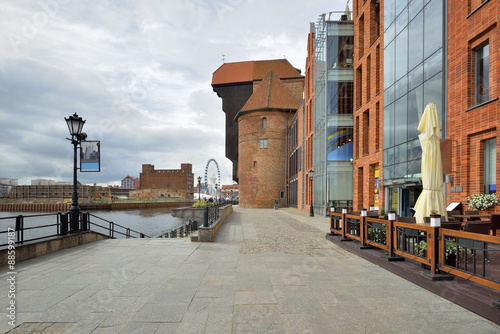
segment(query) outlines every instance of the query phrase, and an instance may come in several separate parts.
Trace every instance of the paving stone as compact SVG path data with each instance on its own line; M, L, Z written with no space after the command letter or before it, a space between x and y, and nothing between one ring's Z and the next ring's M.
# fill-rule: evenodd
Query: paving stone
M450 302L350 253L325 240L325 233L329 227L328 218L311 217L294 209L246 209L235 207L233 213L219 231L214 243L192 243L187 239L134 239L104 240L19 263L17 293L19 326L15 330L20 333L32 333L36 327L42 333L159 333L390 333L430 333L439 332L462 333L499 333L500 327ZM5 276L0 274L0 291L7 291ZM13 329L4 322L0 324L0 333ZM4 304L9 300L2 295L0 303Z

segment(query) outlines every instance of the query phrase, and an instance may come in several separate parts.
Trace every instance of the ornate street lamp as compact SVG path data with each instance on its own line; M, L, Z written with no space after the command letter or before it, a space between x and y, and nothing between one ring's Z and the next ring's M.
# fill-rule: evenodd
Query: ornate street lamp
M198 176L198 180L199 196L199 202L201 199L201 176Z
M310 195L311 199L310 210L310 216L313 217L314 217L313 199L313 182L314 172L312 169L307 173L309 173L310 181Z
M66 138L70 140L74 147L74 161L73 180L73 184L72 205L70 209L71 225L71 232L75 232L79 230L79 215L80 209L78 205L77 180L77 148L81 141L86 139L87 135L81 132L86 121L84 120L75 113L74 114L65 119L72 139Z
M218 187L218 185L216 182L215 187L215 195L216 203L218 200L218 189L217 191Z

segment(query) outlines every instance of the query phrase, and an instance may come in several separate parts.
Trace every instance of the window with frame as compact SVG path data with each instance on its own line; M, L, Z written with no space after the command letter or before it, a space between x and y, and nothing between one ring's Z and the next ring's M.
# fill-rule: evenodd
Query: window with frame
M492 138L484 141L484 193L487 194L496 193L496 138Z
M475 105L476 105L489 101L489 43L486 43L474 49L474 58L475 66L474 75Z
M267 149L268 147L268 143L267 139L261 139L260 142L260 149Z
M262 128L265 128L263 129L267 128L267 118L265 117L263 118L262 119Z

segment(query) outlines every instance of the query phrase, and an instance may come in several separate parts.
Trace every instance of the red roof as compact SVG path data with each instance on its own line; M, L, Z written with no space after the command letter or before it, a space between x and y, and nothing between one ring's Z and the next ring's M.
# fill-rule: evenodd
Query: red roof
M270 70L243 107L240 112L247 112L267 109L280 110L295 110L299 107L300 103L272 70Z
M255 80L260 80L264 78L270 70L273 70L278 77L282 79L285 78L297 78L302 76L286 59L277 59L275 60L251 61L232 63L225 63L213 73L212 85L218 85L235 83L252 82Z

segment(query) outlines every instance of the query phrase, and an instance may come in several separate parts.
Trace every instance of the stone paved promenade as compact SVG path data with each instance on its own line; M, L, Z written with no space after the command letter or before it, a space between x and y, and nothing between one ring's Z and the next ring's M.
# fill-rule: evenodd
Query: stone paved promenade
M325 239L325 233L328 229L328 220L320 217L311 218L293 209L267 210L242 209L237 207L219 233L215 243L193 243L188 239L160 239L104 240L17 264L16 323L22 326L11 332L32 333L269 333L500 333L500 327L385 270L339 248ZM2 268L0 288L2 292L0 302L5 314L8 305L6 268ZM0 325L0 333L11 330L4 315Z

